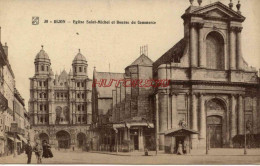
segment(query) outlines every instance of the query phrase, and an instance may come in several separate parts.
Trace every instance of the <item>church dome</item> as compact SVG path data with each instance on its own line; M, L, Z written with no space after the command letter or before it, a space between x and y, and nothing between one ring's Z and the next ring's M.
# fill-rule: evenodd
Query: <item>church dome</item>
M47 53L46 53L44 49L43 51L43 45L42 48L38 54L37 54L35 59L49 59L49 57Z
M84 57L80 52L80 49L79 52L75 57L73 61L73 63L85 63L86 61L85 55Z

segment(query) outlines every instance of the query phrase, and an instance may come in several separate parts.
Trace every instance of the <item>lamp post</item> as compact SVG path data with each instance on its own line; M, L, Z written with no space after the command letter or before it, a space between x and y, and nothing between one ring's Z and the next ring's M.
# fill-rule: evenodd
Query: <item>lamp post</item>
M247 153L246 146L246 140L247 142L246 136L247 132L245 131L247 130L246 127L246 119L245 106L245 100L244 102L244 136L245 134L244 141L244 155L248 154Z

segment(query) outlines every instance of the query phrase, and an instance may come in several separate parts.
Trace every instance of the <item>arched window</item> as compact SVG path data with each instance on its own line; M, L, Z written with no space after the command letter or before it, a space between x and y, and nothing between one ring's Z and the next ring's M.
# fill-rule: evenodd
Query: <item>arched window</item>
M41 69L43 72L44 70L44 66L42 64Z
M212 69L224 69L224 40L222 36L217 32L212 32L210 33L209 33L206 39L206 50L207 64L207 68Z
M84 71L86 74L86 67L84 67Z
M82 72L82 68L80 66L79 68L79 72Z
M78 68L74 67L74 72L77 73L77 70L76 69Z

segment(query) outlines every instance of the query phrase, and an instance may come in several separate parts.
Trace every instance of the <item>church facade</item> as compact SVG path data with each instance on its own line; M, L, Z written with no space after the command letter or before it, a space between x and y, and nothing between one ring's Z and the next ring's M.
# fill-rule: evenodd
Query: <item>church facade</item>
M245 134L257 134L260 132L259 85L259 79L257 70L248 66L243 57L242 50L241 36L245 17L241 15L240 8L240 4L237 4L237 11L234 11L232 2L228 7L220 2L216 2L205 6L200 5L198 6L191 5L185 12L182 17L184 21L184 38L163 55L153 64L154 78L170 80L170 86L166 87L158 87L155 91L155 103L156 125L159 149L171 152L175 152L179 143L194 149L205 149L207 146L212 148L233 147L241 147L242 145L236 142L236 138Z
M79 52L75 57L72 63L72 70L68 73L64 70L59 74L54 75L51 66L51 62L47 53L42 49L36 56L34 63L35 65L35 75L30 80L30 93L29 108L32 132L31 139L40 141L47 140L54 148L68 148L75 147L81 148L85 147L90 136L89 129L92 119L91 97L92 85L92 80L88 78L87 69L88 65L85 57Z

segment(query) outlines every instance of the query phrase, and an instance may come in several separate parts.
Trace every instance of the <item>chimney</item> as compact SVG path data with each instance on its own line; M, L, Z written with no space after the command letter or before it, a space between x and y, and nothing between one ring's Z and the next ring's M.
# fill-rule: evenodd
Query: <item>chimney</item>
M6 42L5 45L3 47L4 51L6 55L6 59L8 60L8 47Z

